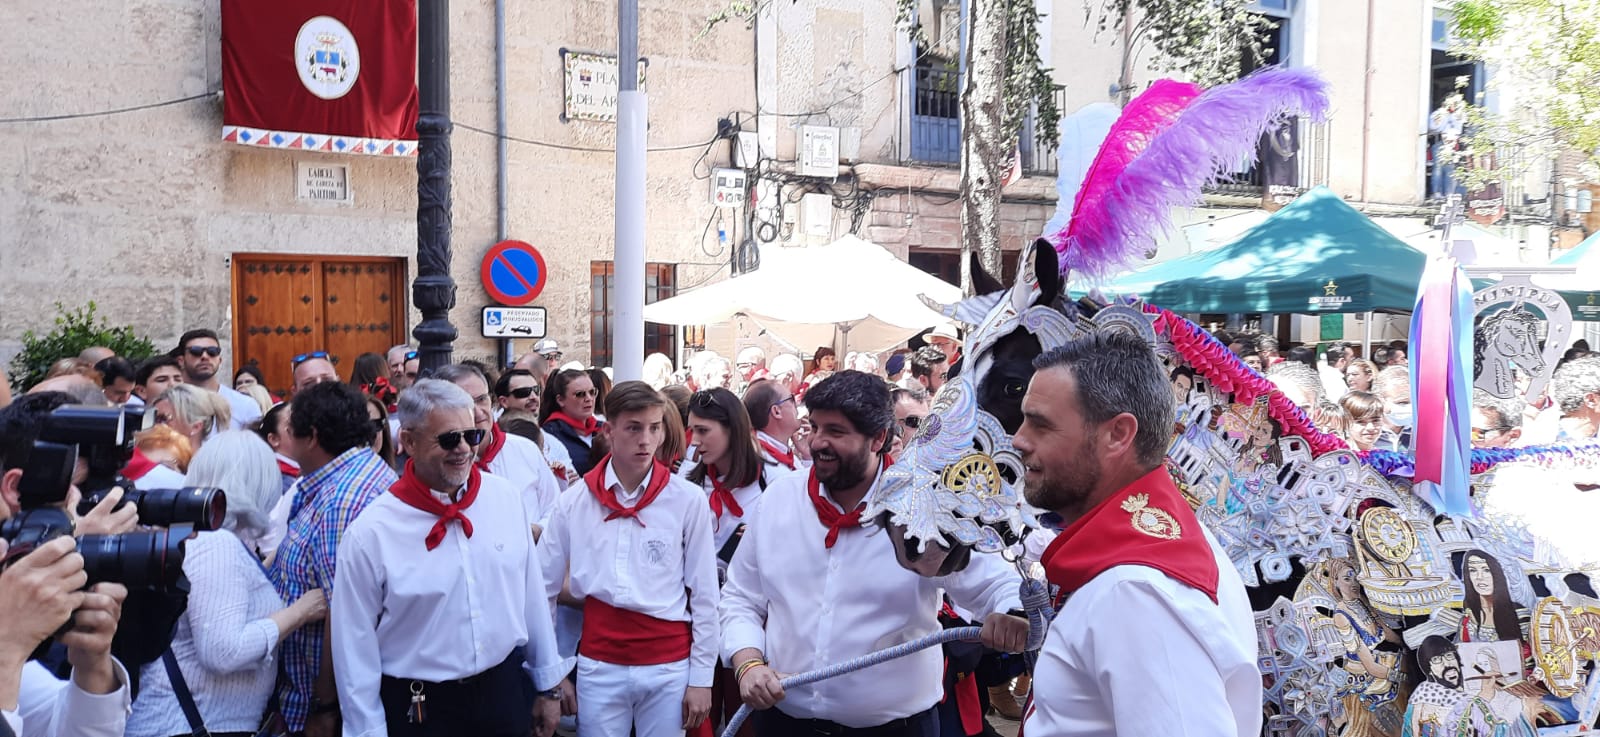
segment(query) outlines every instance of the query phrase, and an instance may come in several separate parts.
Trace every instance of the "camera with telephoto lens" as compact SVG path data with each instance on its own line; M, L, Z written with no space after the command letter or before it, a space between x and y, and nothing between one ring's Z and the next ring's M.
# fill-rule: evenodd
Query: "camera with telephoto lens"
M78 551L83 557L89 584L112 582L131 588L155 591L187 590L182 568L185 541L195 531L219 528L225 515L225 495L218 489L167 489L139 492L119 473L132 451L134 431L142 424L143 416L133 410L90 408L70 405L59 407L48 416L30 452L19 485L20 514L0 523L0 538L10 543L5 563L18 558L54 538L73 534L74 522L63 507L81 457L86 463L88 474L81 488L86 495L77 512L86 514L114 487L124 488L125 502L137 503L141 523L158 528L117 535L89 535L78 539Z

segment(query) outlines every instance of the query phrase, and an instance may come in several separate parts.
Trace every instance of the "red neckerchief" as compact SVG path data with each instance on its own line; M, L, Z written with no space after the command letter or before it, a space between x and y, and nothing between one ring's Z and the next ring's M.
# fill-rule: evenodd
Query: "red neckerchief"
M857 505L855 509L848 513L841 512L837 506L822 495L815 467L813 466L808 473L808 493L819 520L828 530L825 540L825 547L832 549L842 529L861 527L860 516L865 507L865 501ZM879 473L893 463L886 458Z
M446 504L435 497L429 486L415 476L413 461L408 460L402 475L388 490L399 500L416 509L438 516L438 520L425 537L426 548L431 551L440 545L446 534L448 521L459 520L463 532L469 539L473 533L473 525L463 512L475 502L481 482L481 473L475 466L471 469L465 491L457 502Z
M145 476L159 464L145 455L141 449L135 448L121 474L130 481L137 481Z
M554 411L547 420L561 421L571 427L583 437L590 437L599 429L600 423L592 416L581 422L560 411Z
M298 478L301 473L300 468L279 457L276 461L280 474L288 476L292 478Z
M763 437L757 434L756 438L761 447L776 461L792 470L796 468L796 463L793 453L786 450L769 441Z
M1216 602L1219 574L1213 550L1203 534L1199 522L1173 482L1166 465L1159 466L1111 496L1061 532L1045 550L1042 559L1049 582L1059 587L1056 605L1104 571L1118 565L1141 565L1155 568L1175 580L1199 590Z
M709 500L710 506L718 523L725 509L729 511L734 517L744 517L744 512L736 499L733 490L728 488L720 478L716 467L707 465L707 478L712 482L713 488Z
M584 478L588 489L600 504L612 512L604 520L609 521L620 518L632 518L644 527L644 523L637 515L653 502L667 485L671 477L671 470L658 461L654 461L646 489L638 502L633 507L626 507L621 504L616 495L605 483L606 473L609 463L609 455L599 461Z
M506 441L506 433L496 424L491 424L488 443L479 450L475 465L479 471L490 472L489 465L503 448Z

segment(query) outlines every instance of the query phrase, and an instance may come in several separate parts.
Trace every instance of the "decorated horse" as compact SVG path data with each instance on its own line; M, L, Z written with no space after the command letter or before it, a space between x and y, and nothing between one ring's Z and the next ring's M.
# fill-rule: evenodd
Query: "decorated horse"
M1079 222L1074 230L1031 245L1009 289L984 279L981 295L940 309L969 328L962 365L935 397L931 413L868 501L867 515L893 539L902 566L930 577L960 569L973 554L1000 555L1016 563L1027 590L1048 590L1036 560L1055 522L1023 500L1021 461L1009 440L1019 425L1034 356L1094 331L1122 331L1144 338L1183 387L1167 461L1168 472L1246 583L1256 610L1265 735L1444 736L1587 733L1600 715L1600 680L1593 677L1600 652L1600 600L1589 568L1557 553L1560 541L1543 539L1522 520L1499 512L1495 502L1531 492L1529 485L1568 484L1567 471L1593 468L1600 450L1593 446L1481 450L1472 452L1470 512L1446 515L1411 487L1412 458L1403 452L1353 452L1340 438L1323 432L1270 382L1192 322L1152 304L1069 299L1064 288L1073 267L1104 274L1111 260L1091 256L1097 232L1118 241L1148 231L1127 223ZM1480 331L1491 355L1511 355L1507 382L1547 369L1526 318L1507 316L1485 320ZM1130 186L1127 173L1162 135L1149 133L1112 184L1076 198L1127 212L1128 198L1163 198ZM1036 621L1051 616L1046 593L1029 608ZM1168 131L1183 114L1169 110L1158 131ZM1215 174L1215 165L1189 159L1202 172ZM1114 129L1108 147L1126 153Z

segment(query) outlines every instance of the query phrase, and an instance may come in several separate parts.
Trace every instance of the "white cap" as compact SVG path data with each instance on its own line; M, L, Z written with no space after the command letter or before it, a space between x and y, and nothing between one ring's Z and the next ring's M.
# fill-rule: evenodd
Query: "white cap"
M547 338L536 342L532 350L536 353L542 355L554 352L560 352L560 348L557 342L552 339Z
M943 337L955 340L961 340L954 325L950 323L943 323L933 328L928 337Z

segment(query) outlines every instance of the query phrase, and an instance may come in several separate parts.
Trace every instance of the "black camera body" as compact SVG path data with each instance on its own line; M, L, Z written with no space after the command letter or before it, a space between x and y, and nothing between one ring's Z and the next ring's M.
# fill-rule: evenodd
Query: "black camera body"
M132 590L187 591L187 581L183 575L184 542L196 530L217 530L225 515L225 496L221 490L196 488L139 491L119 473L131 454L134 431L142 425L143 415L134 410L93 408L69 405L57 408L48 416L30 452L19 486L21 513L0 524L0 538L9 541L8 562L59 536L74 534L74 523L64 507L81 457L86 463L88 473L81 488L85 496L77 511L86 514L114 487L124 488L125 499L119 504L137 503L141 523L155 528L118 535L80 537L78 546L90 584L105 582L119 583Z

